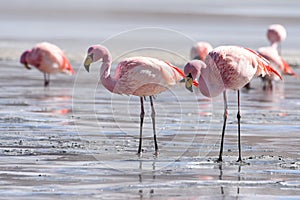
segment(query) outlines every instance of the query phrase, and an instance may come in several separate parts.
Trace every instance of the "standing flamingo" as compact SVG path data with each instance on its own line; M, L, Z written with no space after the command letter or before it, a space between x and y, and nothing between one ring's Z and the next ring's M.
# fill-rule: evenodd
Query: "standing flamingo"
M235 46L220 46L211 51L206 58L205 63L198 60L193 60L187 63L184 68L184 72L186 75L186 88L192 92L192 82L194 79L198 79L200 92L205 96L210 97L214 97L223 92L224 104L224 119L220 150L218 161L221 162L222 160L223 147L226 123L228 114L226 90L229 89L237 90L238 104L238 110L237 114L238 124L238 145L239 153L238 162L242 161L241 156L240 126L240 89L246 84L254 78L260 75L263 76L270 73L274 73L281 78L280 74L271 67L270 66L268 61L252 50Z
M191 59L198 59L204 61L209 52L213 50L213 48L211 44L207 42L197 42L191 49L190 55Z
M281 43L285 40L287 36L287 32L285 28L282 25L278 24L273 24L268 27L267 32L267 37L270 42L270 47L263 47L258 50L259 54L260 54L271 62L271 64L278 72L282 72L284 74L296 76L295 72L292 69L289 65L284 59L280 57L281 52ZM272 89L272 81L274 80L278 80L278 77L271 74L270 76L268 75L262 78L262 79L264 83L263 89L269 88ZM245 88L250 89L250 83L248 83L245 87Z
M280 73L286 75L294 76L297 77L296 73L293 70L290 66L279 54L277 50L274 46L270 46L268 47L262 47L258 49L258 53L270 61L272 67L278 71ZM265 89L268 88L272 89L272 81L276 81L278 80L278 76L273 75L275 74L271 74L264 77L263 78L264 84L263 88Z
M275 49L278 49L279 53L280 55L281 53L281 42L282 42L286 39L287 35L287 32L283 25L277 24L273 24L269 26L267 32L267 37L271 44Z
M88 48L87 56L84 62L84 65L87 71L89 71L90 64L102 60L102 65L100 69L100 80L104 87L112 93L139 96L140 98L141 109L140 118L140 132L138 154L141 155L142 149L142 132L144 117L144 109L143 98L149 95L152 114L151 112L155 149L155 154L158 155L158 149L155 126L155 112L153 102L153 96L162 92L174 85L184 77L183 71L169 63L154 58L146 57L134 57L126 58L117 65L113 78L110 73L112 61L109 51L106 47L99 45L95 45Z
M31 50L27 50L23 52L20 58L20 62L25 65L26 69L32 69L28 66L30 65L34 66L39 70L44 73L44 86L46 87L49 85L50 81L50 74L54 74L60 72L66 73L69 74L75 74L75 72L72 67L68 60L61 49L55 45L47 42L42 42L44 43L39 43L34 46Z

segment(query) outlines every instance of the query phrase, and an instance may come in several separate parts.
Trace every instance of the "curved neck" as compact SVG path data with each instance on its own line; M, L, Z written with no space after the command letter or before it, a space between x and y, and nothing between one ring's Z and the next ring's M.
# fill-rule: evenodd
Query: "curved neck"
M106 59L105 62L104 60L100 69L100 78L101 82L105 88L112 92L114 91L114 88L116 84L116 80L112 78L110 74L111 64L110 59Z
M200 91L204 96L209 97L216 97L226 89L225 84L219 72L218 74L218 71L220 70L212 70L213 66L209 66L209 64L207 67L201 70L201 74L198 81L199 81L199 87Z
M277 49L279 45L279 43L275 42L271 44L271 47L275 49Z

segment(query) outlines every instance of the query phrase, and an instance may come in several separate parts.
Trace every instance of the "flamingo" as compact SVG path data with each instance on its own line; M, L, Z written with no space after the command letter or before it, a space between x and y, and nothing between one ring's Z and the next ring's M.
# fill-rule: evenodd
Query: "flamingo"
M139 140L138 155L141 155L142 151L142 133L144 117L145 116L143 98L149 96L152 114L151 112L155 150L155 155L158 155L158 148L156 136L155 121L155 111L153 101L153 96L165 91L172 86L184 78L184 72L177 67L169 63L154 58L146 57L132 57L124 59L117 66L113 77L110 73L112 58L109 51L106 47L99 45L96 45L89 47L84 64L85 69L89 72L90 64L102 60L102 65L100 69L100 81L106 89L113 93L124 95L132 95L140 97L141 112L140 115L140 131Z
M297 77L296 73L293 70L290 66L279 54L277 49L273 46L268 46L270 47L262 47L258 49L258 53L271 62L271 64L277 71L278 72L282 74ZM272 89L272 81L278 81L278 77L273 74L271 74L264 77L263 76L263 80L265 83L263 87L264 89L268 88Z
M273 73L281 78L280 74L270 66L268 61L257 53L250 49L236 46L219 46L209 53L204 62L197 60L193 60L187 63L184 68L184 72L186 76L186 88L191 91L193 91L191 82L197 79L199 83L199 89L202 94L207 97L215 97L222 93L223 93L224 107L224 118L220 150L218 162L222 161L223 146L226 124L228 113L226 89L237 90L237 96L238 110L237 114L238 126L238 145L239 153L238 162L242 162L241 151L240 128L240 120L241 116L240 111L240 89L246 84L254 78L261 75L264 76L267 74Z
M213 48L211 44L207 42L197 42L191 49L190 55L191 59L198 59L204 61L206 57L211 50L213 50Z
M278 47L279 54L281 54L281 50L280 45L281 47L281 42L282 42L286 39L287 35L287 31L286 31L285 27L279 24L273 24L269 26L267 32L267 37L271 44L271 46L273 46L276 50Z
M281 43L285 40L287 36L287 32L283 25L277 24L273 24L268 27L267 32L267 37L270 43L270 47L262 47L258 49L258 53L260 54L269 60L274 68L279 72L289 75L296 76L295 72L293 70L285 60L280 56L281 52ZM277 76L271 75L270 76L266 76L262 78L262 79L264 83L263 89L269 88L272 89L272 81L274 80L278 80ZM250 83L245 86L245 88L250 89Z
M44 73L44 86L46 87L49 85L50 81L50 74L54 74L60 72L68 74L75 74L75 72L72 67L68 60L61 49L55 45L47 42L43 42L35 45L31 50L27 50L23 52L20 58L20 64L24 64L25 68L30 69L32 69L28 66L31 65L35 67L39 70Z
M285 75L289 75L297 77L296 73L293 70L287 62L280 56L281 44L286 38L287 36L287 32L283 25L277 24L273 24L268 27L267 33L267 37L270 42L271 45L267 47L262 47L258 49L258 53L270 61L272 66L279 72ZM264 89L268 88L272 89L272 81L274 80L278 80L277 76L271 75L270 76L266 76L262 79L265 83L263 87Z

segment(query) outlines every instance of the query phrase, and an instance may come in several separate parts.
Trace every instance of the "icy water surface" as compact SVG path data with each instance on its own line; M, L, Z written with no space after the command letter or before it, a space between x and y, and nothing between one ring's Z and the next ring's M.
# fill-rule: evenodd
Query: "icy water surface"
M229 102L230 114L225 143L224 162L220 164L213 161L217 158L222 124L222 98L217 98L211 101L200 95L196 96L187 91L180 85L156 97L158 141L160 152L158 157L153 156L152 128L150 116L149 99L145 103L147 116L145 120L143 148L143 155L140 159L136 154L138 144L139 98L112 95L101 86L94 84L92 75L77 71L83 75L81 80L62 75L53 76L50 88L44 89L42 85L42 76L37 70L23 73L16 62L1 62L0 78L1 82L0 117L1 138L0 153L1 198L32 199L45 199L57 197L67 198L140 199L175 199L206 198L215 199L235 197L239 199L256 197L260 198L291 199L300 197L299 122L300 103L299 98L298 79L286 78L284 83L277 83L273 92L262 91L260 80L256 80L253 85L256 89L242 92L242 128L243 164L237 164L236 125L236 95L233 91L229 93Z
M268 24L279 23L286 25L288 36L282 47L282 54L295 68L299 76L299 30L299 1L275 1L265 0L244 2L238 1L206 1L154 0L141 3L136 0L123 1L69 0L37 1L3 0L0 5L0 199L204 199L300 199L300 103L299 78L285 77L284 81L276 84L273 91L262 91L260 80L255 80L252 85L255 89L241 92L243 164L236 163L237 155L236 92L228 92L229 104L229 115L226 133L223 163L215 163L218 154L223 115L222 96L209 100L196 92L192 94L179 85L157 96L155 101L158 142L160 153L158 157L154 156L149 100L145 101L146 116L144 127L143 154L141 158L136 155L139 135L139 98L113 95L96 82L100 63L91 66L91 73L86 73L81 65L87 49L91 44L102 43L110 49L114 63L126 56L147 55L170 61L181 68L189 57L189 50L195 41L204 40L211 42L215 46L230 44L241 45L255 49L268 44L265 35ZM73 78L62 74L51 76L50 88L43 88L43 75L35 69L28 71L18 63L21 52L42 41L52 42L64 49L78 75Z

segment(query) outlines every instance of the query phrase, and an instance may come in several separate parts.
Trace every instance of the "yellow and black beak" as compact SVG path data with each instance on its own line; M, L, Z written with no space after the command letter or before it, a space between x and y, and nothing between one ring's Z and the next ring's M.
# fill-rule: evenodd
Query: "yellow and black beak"
M32 68L30 67L29 67L28 63L25 63L24 65L26 69L30 70Z
M84 66L87 72L89 72L89 69L90 65L93 61L93 54L89 54L89 56L88 54L84 62Z
M192 76L190 72L189 75L188 74L185 81L185 85L186 89L190 91L191 92L193 92L193 86L192 88L193 84L193 80L194 81Z

